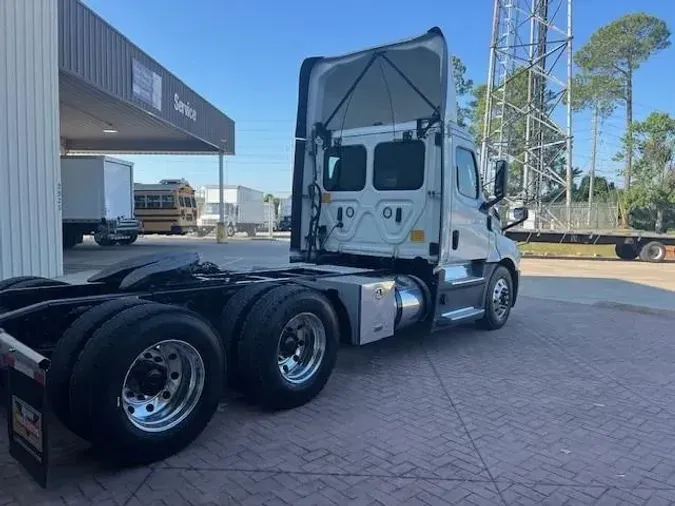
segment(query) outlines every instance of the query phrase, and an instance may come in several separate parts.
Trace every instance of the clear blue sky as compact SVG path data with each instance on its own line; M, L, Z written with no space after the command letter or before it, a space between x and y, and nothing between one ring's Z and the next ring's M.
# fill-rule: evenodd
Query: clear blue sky
M341 2L210 0L85 0L87 4L130 39L212 103L236 121L236 156L227 161L228 183L251 186L281 196L288 195L290 188L290 149L294 125L299 67L305 57L315 55L333 55L417 35L436 25L443 29L452 53L456 54L467 64L469 77L478 83L486 80L493 0L454 1L448 0L345 0ZM665 20L675 33L675 0L575 0L574 15L575 47L580 47L598 27L626 13L642 10ZM655 108L675 114L675 45L654 57L638 70L635 80L635 119L639 120ZM136 163L136 180L151 183L163 177L185 177L194 185L217 183L217 159L213 156L124 156ZM610 159L617 150L624 120L624 112L620 110L603 125L599 156L599 169L602 175L612 176L617 167ZM575 117L575 165L587 168L590 121L586 114Z

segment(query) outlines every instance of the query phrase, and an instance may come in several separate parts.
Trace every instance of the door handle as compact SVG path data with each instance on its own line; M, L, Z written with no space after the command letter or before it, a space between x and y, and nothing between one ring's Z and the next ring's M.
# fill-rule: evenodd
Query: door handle
M455 250L458 248L459 236L459 232L458 230L454 230L452 233L452 249Z

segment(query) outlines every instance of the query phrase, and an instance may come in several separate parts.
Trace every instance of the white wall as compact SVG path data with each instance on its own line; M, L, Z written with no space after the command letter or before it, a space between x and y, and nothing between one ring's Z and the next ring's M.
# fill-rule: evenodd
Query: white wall
M59 276L63 274L59 152L60 148L59 133L58 49L57 0L0 0L0 279L20 275Z

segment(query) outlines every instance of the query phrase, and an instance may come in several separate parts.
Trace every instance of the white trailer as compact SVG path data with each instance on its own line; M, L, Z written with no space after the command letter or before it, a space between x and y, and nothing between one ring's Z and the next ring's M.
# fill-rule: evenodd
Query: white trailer
M64 248L71 248L82 242L84 234L93 234L95 240L99 245L108 246L115 244L132 244L137 238L141 224L134 218L133 171L133 163L105 156L62 156L61 161L63 242Z
M255 235L255 231L265 220L264 201L264 192L239 185L226 185L224 189L225 217L225 224L228 235L232 235L236 232L245 232L250 236ZM202 234L207 233L214 229L219 220L220 189L218 185L208 185L200 188L204 199L204 206L198 220L198 228Z

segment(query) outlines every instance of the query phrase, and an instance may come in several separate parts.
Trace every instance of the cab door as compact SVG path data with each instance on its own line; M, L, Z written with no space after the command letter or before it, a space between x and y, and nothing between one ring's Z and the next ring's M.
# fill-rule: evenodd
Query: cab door
M488 258L491 231L488 228L488 214L481 209L483 198L476 154L471 142L458 137L455 138L453 158L454 162L454 182L452 192L452 208L450 256L450 260L463 261L483 260Z

